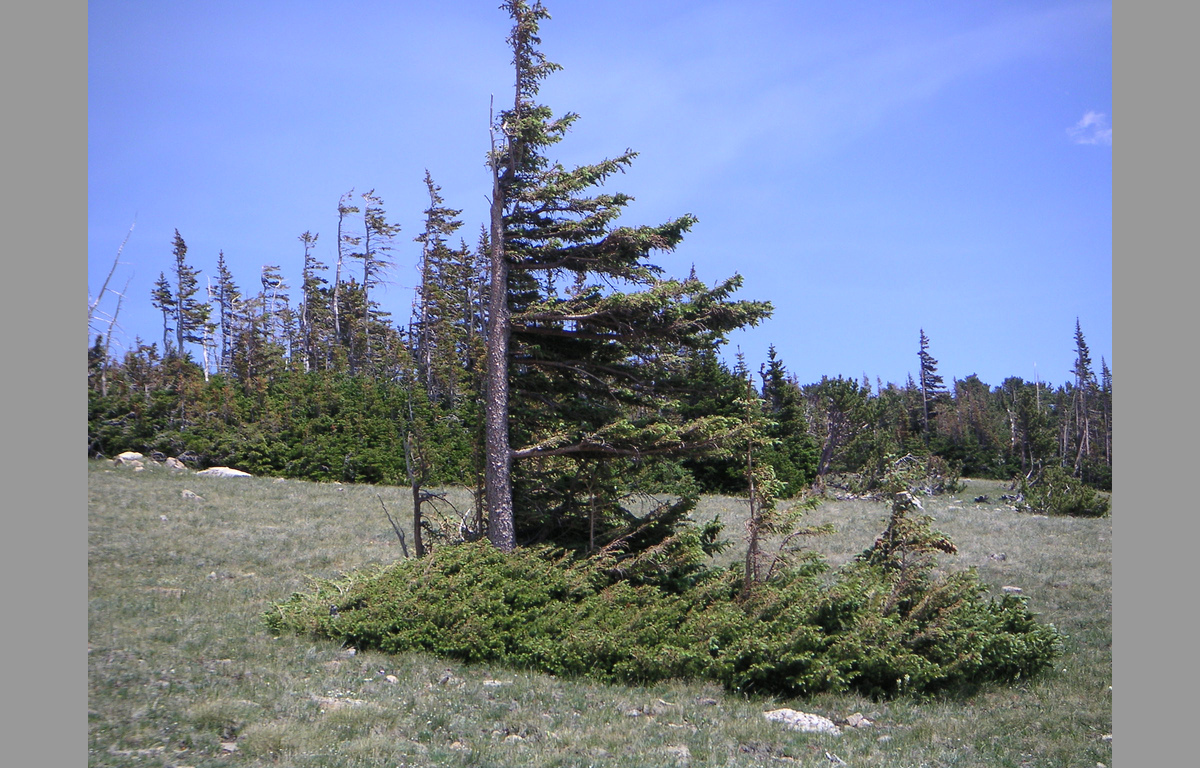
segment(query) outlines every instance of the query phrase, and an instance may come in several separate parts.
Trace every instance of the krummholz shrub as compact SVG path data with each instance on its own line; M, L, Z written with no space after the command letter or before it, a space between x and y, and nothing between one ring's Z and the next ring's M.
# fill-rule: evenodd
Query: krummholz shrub
M831 586L807 570L786 572L746 593L739 568L705 570L680 592L678 583L630 582L602 558L581 558L548 548L525 548L505 555L483 541L442 547L429 556L327 582L276 605L263 616L272 632L296 632L390 653L420 651L471 662L499 663L564 676L585 676L604 681L641 684L672 678L715 679L731 690L793 696L852 689L873 696L912 694L1026 678L1047 667L1061 652L1061 637L1053 626L1039 623L1019 596L991 598L972 570L934 579L930 550L952 551L948 538L928 529L928 518L914 516L910 495L894 504L892 521L876 545L836 573Z

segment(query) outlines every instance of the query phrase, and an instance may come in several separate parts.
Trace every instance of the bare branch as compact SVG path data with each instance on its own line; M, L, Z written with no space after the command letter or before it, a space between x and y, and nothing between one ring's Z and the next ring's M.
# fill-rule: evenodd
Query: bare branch
M108 285L116 269L120 262L119 260L126 244L133 231L134 225L132 222L130 228L117 251L110 269L98 294L93 302L89 305L88 316L88 325L90 330L92 319L97 308L107 292Z
M403 532L391 516L387 509L381 496L376 494L387 517L399 539L405 558L409 558L409 553L407 547L406 540Z

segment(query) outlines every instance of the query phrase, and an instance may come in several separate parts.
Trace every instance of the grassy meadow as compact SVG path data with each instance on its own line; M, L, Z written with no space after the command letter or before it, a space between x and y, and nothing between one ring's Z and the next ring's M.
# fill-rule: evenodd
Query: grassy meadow
M875 701L851 694L825 694L805 700L745 697L704 682L676 681L643 688L602 685L503 668L470 666L422 655L389 656L266 631L261 615L272 604L308 587L310 577L328 578L404 556L380 503L403 525L411 521L407 489L248 478L204 477L151 465L139 472L104 461L88 461L88 576L89 766L614 766L905 766L1111 766L1112 684L1111 519L1045 518L1016 513L998 501L1005 484L972 480L955 495L923 500L926 511L959 547L959 555L940 558L944 569L976 567L986 584L1021 588L1033 610L1065 633L1066 652L1053 672L1015 686L984 689L970 698ZM889 509L884 502L827 501L807 516L809 523L833 523L838 533L809 542L834 568L871 544L883 529ZM763 718L763 711L786 706L841 721L858 712L874 722L836 736L796 733ZM695 511L699 519L719 514L734 545L721 560L738 559L745 503L711 496ZM466 509L466 491L450 490L457 507Z

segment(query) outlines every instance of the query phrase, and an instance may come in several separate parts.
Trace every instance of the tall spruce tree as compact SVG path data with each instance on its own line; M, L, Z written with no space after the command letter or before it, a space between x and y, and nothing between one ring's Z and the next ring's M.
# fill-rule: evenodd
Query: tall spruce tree
M1101 400L1101 414L1103 429L1104 460L1106 465L1111 468L1112 464L1112 394L1113 388L1112 373L1103 355L1101 361L1101 372L1099 393Z
M236 331L235 325L241 299L241 294L226 264L224 254L220 250L217 263L217 284L214 297L217 301L218 321L217 326L221 336L221 341L218 364L218 370L223 373L230 373L233 356L233 348Z
M161 312L163 323L163 357L170 355L172 348L170 334L172 330L171 319L174 315L175 301L171 286L164 272L160 272L151 294L152 306Z
M410 326L410 343L417 361L419 376L432 402L448 401L452 404L460 398L460 387L467 365L464 355L468 340L469 328L464 319L469 314L464 305L469 304L472 285L475 279L463 259L464 246L461 252L452 252L445 240L462 226L457 217L462 211L446 207L440 193L430 174L426 170L425 182L430 199L430 206L425 212L425 229L414 239L423 245L419 265L420 281L414 295L413 317Z
M302 265L301 302L299 314L299 344L303 369L306 373L317 368L318 359L322 357L321 351L326 345L326 317L330 315L326 286L327 282L319 273L327 270L326 266L316 259L313 249L319 238L319 234L306 231L298 237L304 248Z
M809 430L804 413L803 395L798 385L788 377L786 368L771 344L768 351L768 360L761 374L763 379L763 398L770 420L766 428L773 441L762 450L763 460L771 464L779 481L784 484L779 494L789 498L799 493L817 477L820 449ZM869 383L863 387L869 393Z
M349 217L360 212L359 208L351 203L354 191L352 189L340 197L337 209L338 215L335 269L331 305L335 336L338 350L349 347L348 333L343 327L343 314L341 310L343 302L343 270L346 259L361 242L361 237L350 229Z
M362 194L363 206L363 250L353 255L362 260L362 310L363 358L362 363L377 367L372 342L372 330L383 317L370 297L372 289L382 284L386 275L395 265L390 254L394 247L394 238L400 231L400 226L387 220L382 198L373 189Z
M204 327L209 315L209 305L198 298L200 291L198 276L200 272L187 263L187 245L176 228L174 235L172 255L174 262L173 270L175 279L174 292L174 315L176 339L176 351L180 356L184 355L185 343L204 343Z
M928 352L929 340L921 328L920 333L919 366L920 388L922 407L922 420L923 438L927 448L930 442L930 419L934 412L935 405L938 399L946 393L943 378L937 372L938 361Z
M513 0L503 6L514 22L509 40L515 71L514 103L496 119L489 162L493 175L490 226L491 265L486 369L485 440L487 459L485 486L489 540L504 552L516 547L512 461L521 459L534 481L521 484L524 538L569 538L577 520L596 520L598 504L609 520L619 519L614 493L578 478L604 478L590 469L612 459L683 451L717 444L738 422L713 418L672 419L667 404L679 384L683 360L677 350L716 345L727 331L757 322L771 312L768 303L732 301L741 278L734 277L709 288L698 280L661 280L659 268L645 261L651 252L673 250L695 221L689 214L658 226L617 227L615 221L632 198L594 190L633 161L635 152L571 169L550 161L545 152L562 138L578 116L570 113L555 119L548 107L535 103L541 81L558 68L539 51L539 24L549 16L542 4ZM568 287L566 295L557 295L556 284Z
M1081 475L1083 462L1090 453L1091 419L1091 408L1096 382L1089 349L1077 317L1075 328L1076 360L1072 371L1074 379L1071 408L1073 427L1071 431L1074 444L1073 472L1077 476Z

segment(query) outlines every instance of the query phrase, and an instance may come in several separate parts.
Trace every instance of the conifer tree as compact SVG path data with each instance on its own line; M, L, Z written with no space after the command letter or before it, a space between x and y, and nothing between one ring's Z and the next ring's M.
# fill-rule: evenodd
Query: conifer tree
M1073 430L1074 448L1073 473L1080 477L1084 460L1090 453L1090 412L1092 396L1096 383L1089 350L1077 317L1074 337L1076 345L1076 360L1072 371L1074 378L1074 390L1072 394L1071 412L1074 424Z
M808 430L808 424L804 414L803 396L798 385L788 377L786 368L777 355L774 344L768 349L768 360L762 373L763 383L763 397L769 418L767 432L774 442L763 450L763 459L773 466L776 475L783 486L780 492L784 497L794 496L816 478L819 455L819 448ZM866 392L870 392L868 384L863 387Z
M821 449L817 464L817 477L823 477L832 470L845 450L860 434L868 423L866 416L868 398L858 381L852 378L823 376L820 382L804 387L804 393L809 403L813 427L821 443Z
M934 410L935 403L945 392L943 378L937 374L937 360L928 353L929 341L922 328L920 334L919 366L920 376L920 390L922 406L922 422L923 436L927 449L930 441L930 418Z
M362 260L362 307L363 363L374 365L371 328L384 316L377 311L370 297L372 289L382 284L385 276L394 266L390 253L394 247L394 239L400 230L400 226L387 221L382 199L373 189L362 194L363 206L363 224L362 251L352 255Z
M490 226L491 265L486 369L485 438L487 461L485 485L489 540L505 552L516 545L512 474L513 460L535 461L541 469L558 466L562 484L527 483L521 511L535 515L535 536L554 536L601 503L610 520L619 513L602 489L571 487L570 478L588 474L585 464L622 457L684 451L717 444L734 427L721 419L671 420L663 408L679 378L683 361L673 350L717 344L726 331L756 322L770 313L766 303L731 301L741 279L735 277L708 288L699 281L661 280L660 269L644 261L651 252L673 250L695 221L690 214L658 226L617 227L615 221L632 198L618 193L593 192L635 159L631 150L609 160L569 169L548 160L545 152L564 137L577 116L570 113L558 118L536 100L541 81L558 68L538 50L540 23L549 16L542 4L513 0L504 4L514 23L510 39L516 78L514 105L497 117L490 163L493 175ZM556 485L563 490L555 499L546 495ZM567 287L567 295L556 295L556 285Z
M215 291L215 298L217 302L218 318L217 326L221 336L218 370L224 373L229 373L233 356L233 345L236 331L235 327L236 315L241 298L241 294L225 262L223 251L219 251L217 265L217 285Z
M469 313L470 291L475 279L463 257L465 245L460 253L452 253L445 240L462 226L457 217L462 211L445 207L439 188L426 170L425 181L430 199L430 206L426 211L425 230L414 239L423 245L419 264L420 282L414 296L414 311L410 334L421 380L431 401L438 402L445 400L453 404L461 394L459 388L466 364L463 356L467 343Z
M316 259L313 249L319 238L319 234L306 231L298 238L304 246L302 271L301 300L299 315L299 337L303 369L306 373L316 368L320 352L325 346L325 320L329 315L329 303L326 289L327 281L319 273L328 270L326 266Z
M176 339L176 352L182 356L185 349L185 343L204 343L204 326L209 314L209 306L198 298L199 290L198 276L200 272L186 262L187 247L177 228L174 233L173 250L175 283L174 288L174 315Z
M163 321L163 356L169 356L171 352L170 334L172 329L171 322L176 304L170 284L164 273L161 270L151 295L152 305L161 312Z
M1105 464L1111 468L1112 464L1112 394L1113 388L1112 373L1106 362L1105 358L1101 356L1101 373L1099 394L1101 399L1101 415L1103 423L1103 439Z
M348 216L361 212L359 208L351 204L354 190L352 189L340 197L338 204L338 215L335 271L331 307L336 341L339 347L349 347L348 339L343 327L341 307L342 303L343 267L345 260L361 242L361 238L350 230Z

